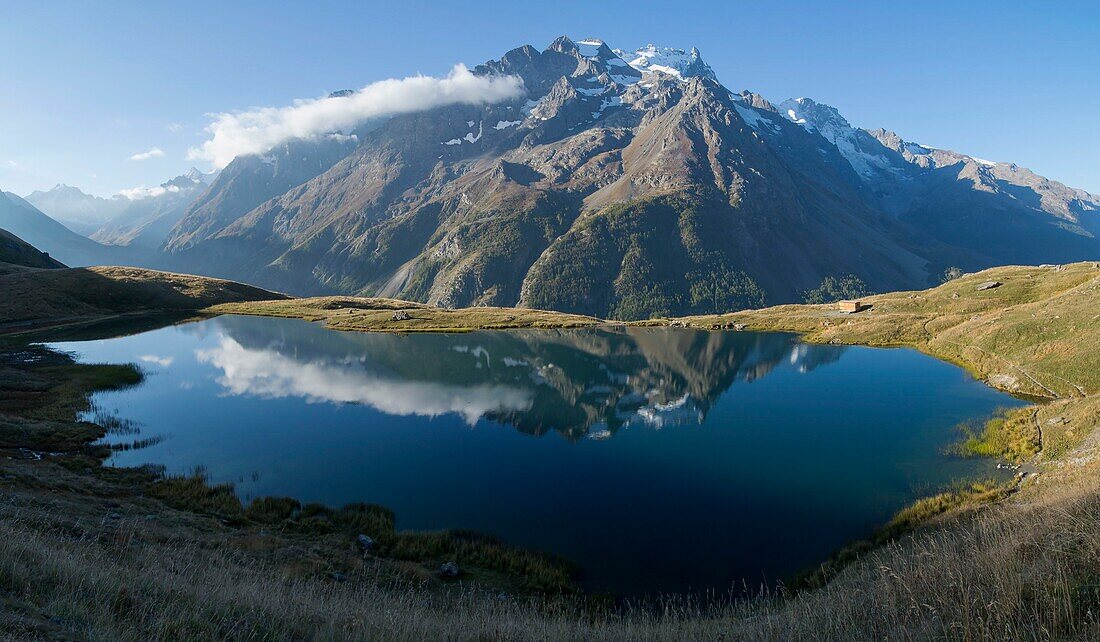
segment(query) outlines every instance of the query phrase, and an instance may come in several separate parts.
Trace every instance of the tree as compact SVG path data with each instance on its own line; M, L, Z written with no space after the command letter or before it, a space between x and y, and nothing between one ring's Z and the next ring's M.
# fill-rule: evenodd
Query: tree
M804 292L803 296L805 303L814 304L831 303L846 299L854 299L867 296L872 293L864 281L855 275L850 274L839 278L831 276L825 277L818 288Z

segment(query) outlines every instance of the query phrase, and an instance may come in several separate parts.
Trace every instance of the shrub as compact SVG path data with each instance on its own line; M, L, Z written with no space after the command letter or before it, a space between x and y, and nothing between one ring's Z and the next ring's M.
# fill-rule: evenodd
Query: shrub
M831 276L825 277L818 288L804 292L803 297L806 304L818 304L833 303L841 300L861 298L872 294L866 283L857 276L850 274L839 278Z

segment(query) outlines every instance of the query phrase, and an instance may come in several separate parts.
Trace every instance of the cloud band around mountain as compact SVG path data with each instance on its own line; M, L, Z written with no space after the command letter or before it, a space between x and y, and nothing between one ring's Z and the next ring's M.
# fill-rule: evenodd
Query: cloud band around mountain
M374 82L347 96L299 100L286 107L266 107L241 112L212 114L213 121L205 128L210 137L200 147L189 149L188 159L208 161L218 168L224 167L238 155L260 153L288 140L296 138L306 138L353 127L364 120L420 111L451 104L488 104L517 97L523 92L523 81L517 76L476 76L460 63L445 77L418 76Z

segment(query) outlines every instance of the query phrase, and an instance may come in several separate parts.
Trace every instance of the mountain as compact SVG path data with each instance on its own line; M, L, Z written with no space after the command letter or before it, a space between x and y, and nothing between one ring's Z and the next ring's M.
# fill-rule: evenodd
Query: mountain
M776 111L835 145L874 195L876 203L886 212L941 242L974 251L961 267L976 269L996 264L1018 263L1067 262L1094 259L1100 256L1100 197L1060 184L1011 163L998 163L903 140L898 134L881 129L865 130L851 126L835 108L802 98L782 102Z
M815 136L779 117L771 125L783 134L784 145L772 147L746 120L768 119L743 105L711 78L637 71L602 42L561 38L541 52L527 45L476 68L476 74L519 74L529 92L515 101L482 107L452 106L394 118L361 135L354 150L326 171L219 228L170 239L168 247L183 241L217 260L205 262L215 275L243 277L295 292L360 292L416 299L446 305L527 305L624 317L760 305L766 300L793 300L828 274L858 272L876 287L927 281L926 261L895 240L896 223L860 202L858 180L839 154L820 155Z
M0 226L37 248L49 253L52 257L70 266L80 266L104 264L130 264L136 259L129 253L115 251L75 232L41 212L25 200L12 193L0 191Z
M276 197L324 172L354 148L355 136L330 135L316 140L293 140L263 154L237 157L219 173L210 186L199 198L190 204L181 220L174 226L165 242L165 250L172 254L188 251L198 240L217 232L269 199Z
M183 217L191 203L203 193L215 174L204 174L193 167L189 172L165 182L156 187L125 190L109 199L90 195L77 188L60 184L49 190L33 192L24 199L45 214L69 228L104 245L133 246L151 250L159 248L175 225Z
M125 208L126 202L119 198L108 199L87 194L76 187L63 184L59 184L47 191L34 191L25 197L26 201L47 215L79 234L90 235L103 224L117 216Z
M14 266L45 269L65 268L63 264L51 258L49 254L38 250L18 237L3 229L0 229L0 273L7 272L7 266Z
M719 82L697 52L649 46L627 53L596 39L574 41L563 35L541 51L527 44L474 68L475 75L519 75L527 93L513 100L484 106L453 105L395 117L350 132L287 143L265 154L235 158L171 232L163 247L173 268L238 279L297 294L348 293L399 297L447 306L518 305L621 318L709 312L799 300L829 277L855 275L866 290L920 288L935 282L948 265L974 269L1000 263L1057 262L1099 257L1097 198L1018 168L910 143L889 131L854 128L836 109L804 99L775 104L749 91L733 92Z
M173 229L185 215L193 202L204 194L213 176L192 168L188 173L176 177L154 188L130 190L115 198L124 202L123 206L117 214L89 235L94 240L107 245L136 246L152 250L160 247Z
M629 52L619 49L613 50L616 55L641 72L659 72L669 74L681 79L696 77L708 79L717 82L718 78L709 65L702 61L700 52L694 47L687 51L680 49L656 46L651 43L643 47Z
M207 352L209 361L224 372L218 380L235 393L273 394L342 403L354 400L393 414L440 414L454 411L472 425L483 417L529 434L541 435L553 430L573 441L583 438L606 439L628 425L668 426L702 421L733 382L758 380L782 365L805 372L838 359L846 348L836 346L809 351L781 335L756 333L719 333L680 329L592 328L581 330L515 330L482 334L426 333L413 343L386 332L326 332L319 328L303 334L286 334L278 351L271 346L270 335L246 319L229 316L219 320L220 345ZM239 367L245 362L263 364L261 368ZM454 372L467 373L460 384L455 381Z

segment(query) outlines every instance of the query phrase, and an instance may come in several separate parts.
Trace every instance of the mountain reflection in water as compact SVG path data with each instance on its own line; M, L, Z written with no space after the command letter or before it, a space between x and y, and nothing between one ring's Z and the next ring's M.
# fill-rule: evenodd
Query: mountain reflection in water
M363 404L390 415L434 417L454 412L472 427L482 417L537 435L554 429L570 439L608 437L624 426L643 423L654 427L686 423L701 423L714 403L736 380L752 381L766 376L780 364L789 364L802 373L837 360L846 348L835 346L809 347L784 334L713 332L683 329L625 328L568 330L536 330L414 335L333 332L305 324L283 329L274 340L269 332L254 332L255 324L237 317L221 318L215 347L196 350L196 358L222 372L217 381L230 394L277 398L294 396L314 402Z
M792 335L627 327L405 335L335 332L302 320L225 316L179 325L86 329L54 347L76 352L84 362L139 363L149 374L140 386L95 394L95 406L139 428L140 434L108 434L105 443L145 442L144 448L115 450L107 465L162 465L168 474L187 474L202 465L213 483L231 482L242 499L273 495L336 506L351 502L377 503L394 509L400 529L457 528L490 533L511 544L562 555L583 567L585 586L627 594L717 589L773 581L820 561L882 522L907 503L960 480L984 479L997 474L990 462L948 455L959 436L957 425L1019 402L974 380L959 368L911 350L799 344Z

